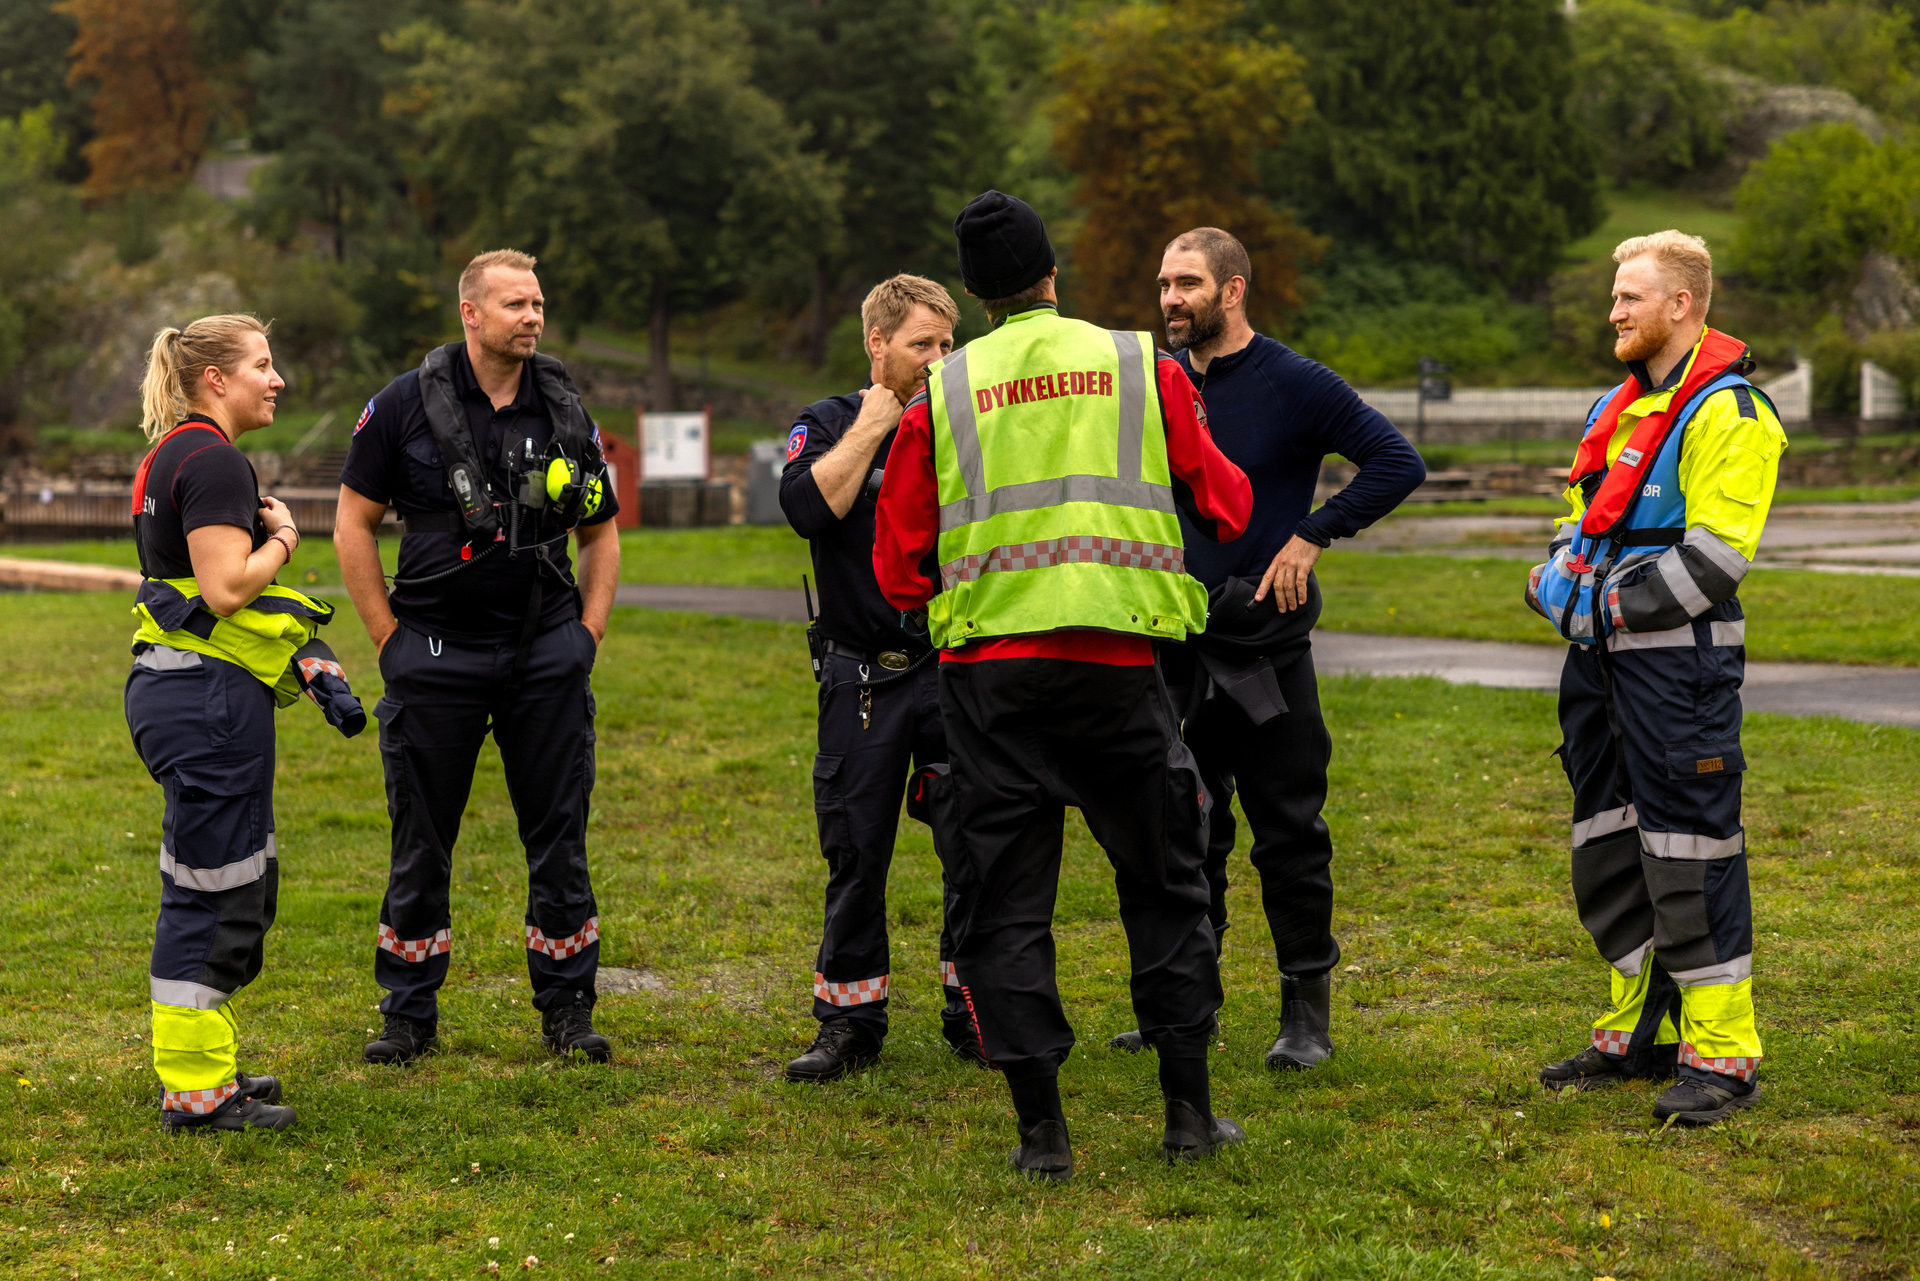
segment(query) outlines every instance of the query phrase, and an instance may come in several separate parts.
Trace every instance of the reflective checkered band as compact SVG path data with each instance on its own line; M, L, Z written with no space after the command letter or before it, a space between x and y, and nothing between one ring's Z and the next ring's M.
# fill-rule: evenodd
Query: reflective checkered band
M985 553L965 556L940 566L945 589L951 589L958 583L975 581L987 573L1038 569L1072 563L1092 563L1179 573L1184 573L1184 552L1180 547L1100 536L1084 535L1012 545L1000 545Z
M943 986L959 986L956 969L953 963L949 961L943 960L939 962L940 980Z
M1679 1047L1679 1062L1688 1066L1745 1081L1754 1080L1761 1056L1742 1056L1715 1058L1707 1058L1700 1055L1692 1044L1682 1041Z
M832 982L827 980L817 971L814 977L814 997L837 1007L851 1007L888 999L889 975L847 982Z
M1629 1052L1631 1036L1630 1032L1608 1029L1595 1029L1592 1035L1594 1047L1607 1054L1623 1056Z
M526 946L529 950L542 952L556 960L565 959L581 952L599 940L597 916L589 919L579 931L562 939L549 939L536 927L528 924L525 928Z
M346 675L338 662L317 658L309 657L296 660L302 675L309 684L320 675L325 674L344 680Z
M377 947L392 953L404 961L413 963L422 962L434 955L450 952L450 929L443 928L427 939L413 940L401 940L390 926L382 923L378 926Z
M239 1090L238 1081L230 1081L221 1086L208 1089L178 1091L164 1091L162 1101L163 1111L199 1115L211 1114L233 1097Z

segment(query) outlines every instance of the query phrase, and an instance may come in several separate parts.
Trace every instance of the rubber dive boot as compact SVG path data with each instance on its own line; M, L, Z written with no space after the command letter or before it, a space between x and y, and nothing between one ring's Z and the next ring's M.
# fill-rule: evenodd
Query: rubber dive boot
M1067 1182L1073 1174L1073 1158L1068 1133L1063 1121L1045 1120L1034 1125L1008 1157L1009 1165L1033 1179L1056 1182Z
M1238 1124L1228 1119L1215 1117L1210 1125L1197 1108L1185 1100L1169 1099L1166 1103L1166 1126L1162 1142L1163 1151L1170 1162L1199 1160L1222 1148L1237 1145L1246 1141L1245 1132Z
M1266 1054L1265 1063L1268 1068L1280 1070L1310 1068L1333 1056L1335 1049L1328 1033L1330 1022L1330 974L1325 974L1312 978L1297 979L1282 975L1281 1032Z
M611 1060L610 1040L595 1031L592 1020L592 1005L584 991L574 990L573 1000L542 1012L542 1044L563 1056L579 1050L592 1062L605 1063Z

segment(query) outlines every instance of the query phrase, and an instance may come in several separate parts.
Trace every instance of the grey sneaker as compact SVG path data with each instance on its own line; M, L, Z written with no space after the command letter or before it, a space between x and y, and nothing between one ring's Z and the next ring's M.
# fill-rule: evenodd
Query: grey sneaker
M1756 1080L1744 1094L1737 1093L1716 1081L1710 1082L1684 1076L1662 1093L1653 1108L1654 1119L1664 1122L1671 1119L1678 1124L1688 1126L1706 1126L1728 1119L1736 1112L1752 1106L1760 1098L1761 1088Z

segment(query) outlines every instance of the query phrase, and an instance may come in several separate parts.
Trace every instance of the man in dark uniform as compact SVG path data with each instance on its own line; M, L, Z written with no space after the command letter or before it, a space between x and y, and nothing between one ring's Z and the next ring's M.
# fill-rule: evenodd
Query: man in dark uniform
M873 568L875 498L904 403L924 387L927 367L950 352L959 311L945 288L930 280L902 273L873 288L860 313L872 370L868 387L803 409L790 434L779 499L792 527L809 542L821 598L818 622L819 730L814 785L821 848L828 865L824 927L814 975L814 1015L821 1025L811 1049L788 1065L788 1080L818 1082L836 1079L878 1057L887 1030L891 971L886 916L886 887L908 770L948 761L938 702L937 675L923 617L904 616L882 597ZM940 975L947 997L943 1031L957 1055L985 1063L951 971L943 930Z
M1422 458L1387 418L1365 404L1338 375L1250 328L1245 307L1253 268L1239 240L1217 228L1197 228L1176 238L1166 249L1157 283L1170 346L1207 405L1214 441L1251 481L1254 508L1243 537L1218 545L1188 536L1187 570L1209 589L1208 630L1184 646L1165 647L1167 678L1183 702L1185 735L1212 800L1207 868L1215 930L1226 929L1227 862L1237 835L1230 802L1237 789L1254 838L1251 851L1282 977L1281 1029L1264 1060L1270 1069L1309 1068L1330 1056L1330 975L1340 956L1332 925L1331 837L1322 815L1332 743L1321 714L1309 636L1321 609L1313 565L1332 540L1351 536L1389 513L1426 478ZM1324 456L1332 452L1358 464L1358 474L1341 492L1310 512ZM1137 1032L1114 1039L1119 1048L1140 1049Z
M499 748L530 871L525 933L533 996L547 1047L607 1061L611 1046L591 1025L600 937L585 848L588 802L594 779L594 703L588 680L617 582L619 550L598 436L560 362L536 353L545 307L530 256L506 249L475 257L459 280L464 340L438 349L376 396L360 416L343 473L335 543L346 586L379 654L386 692L377 709L392 828L392 864L373 957L386 1026L364 1053L370 1063L406 1063L437 1043L437 994L449 967L451 858L481 744L490 731ZM375 532L390 503L406 521L392 596L385 591ZM578 541L578 583L569 574L568 532Z

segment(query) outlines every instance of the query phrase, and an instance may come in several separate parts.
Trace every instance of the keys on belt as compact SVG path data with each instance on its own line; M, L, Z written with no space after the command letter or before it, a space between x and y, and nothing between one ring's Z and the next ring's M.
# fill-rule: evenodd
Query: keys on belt
M875 664L889 671L905 671L913 661L908 654L898 651L883 651L875 653L845 645L830 639L825 642L826 652L864 664Z

